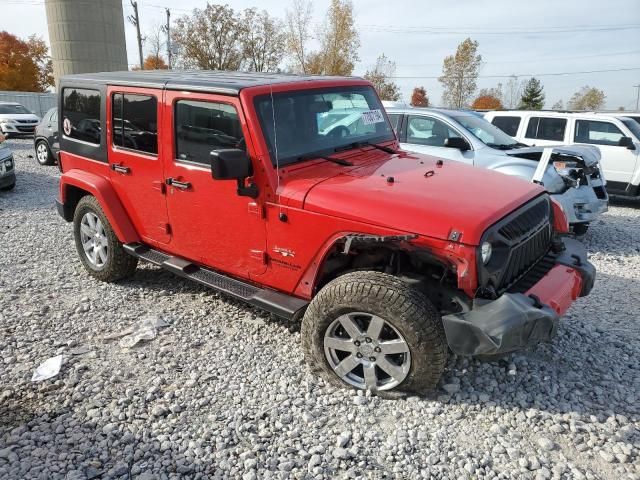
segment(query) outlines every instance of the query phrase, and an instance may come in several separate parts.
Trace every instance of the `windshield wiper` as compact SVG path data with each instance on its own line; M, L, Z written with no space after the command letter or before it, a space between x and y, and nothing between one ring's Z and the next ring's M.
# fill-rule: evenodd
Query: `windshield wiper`
M296 161L302 161L316 159L321 159L329 161L342 166L352 166L353 164L347 160L320 155L314 154L308 154L297 157Z
M354 142L340 147L336 147L333 151L337 152L365 146L371 146L379 150L383 151L387 153L394 154L399 153L395 149L386 146L380 145L367 141L362 141L358 142Z

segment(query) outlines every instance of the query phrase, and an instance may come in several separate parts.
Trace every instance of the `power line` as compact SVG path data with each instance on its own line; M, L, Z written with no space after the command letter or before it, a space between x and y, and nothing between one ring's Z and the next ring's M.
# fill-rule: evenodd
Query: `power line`
M568 27L562 30L541 30L543 29L531 30L519 29L515 30L501 29L475 30L472 28L466 28L451 30L441 30L434 27L415 27L384 25L377 25L355 24L359 29L363 28L370 32L383 33L433 35L490 35L542 35L566 33L609 32L640 29L640 24L615 25L607 26L592 26Z
M607 57L612 56L627 55L640 54L640 50L632 50L634 51L616 52L597 54L576 56L564 57L549 57L551 58L544 57L537 60L530 58L526 60L500 60L499 63L502 64L529 63L542 62L571 60L587 58ZM409 67L432 66L441 66L442 62L438 63L410 64L400 64L396 63L396 67ZM368 63L376 63L372 61Z
M640 67L632 67L628 68L607 69L586 71L568 72L536 73L495 75L479 75L478 78L507 78L515 76L518 77L532 77L555 76L586 74L612 72L629 71L640 70ZM435 76L420 75L416 76L394 76L388 77L394 79L437 79L442 77L441 75Z

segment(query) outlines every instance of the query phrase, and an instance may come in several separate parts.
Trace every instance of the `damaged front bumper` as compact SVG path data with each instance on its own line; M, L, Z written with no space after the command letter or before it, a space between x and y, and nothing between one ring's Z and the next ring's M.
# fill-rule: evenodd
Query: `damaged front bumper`
M587 259L586 250L582 244L575 240L563 238L565 249L556 258L556 264L542 279L525 293L506 293L495 300L475 300L471 311L446 315L442 317L446 336L450 349L458 355L493 355L522 349L553 338L557 330L559 319L579 296L586 296L591 290L595 281L595 268Z
M608 210L608 206L609 198L604 185L582 185L577 188L568 188L565 192L557 194L551 194L552 198L561 204L567 217L569 224L572 225L583 223L589 223L593 221L600 215Z

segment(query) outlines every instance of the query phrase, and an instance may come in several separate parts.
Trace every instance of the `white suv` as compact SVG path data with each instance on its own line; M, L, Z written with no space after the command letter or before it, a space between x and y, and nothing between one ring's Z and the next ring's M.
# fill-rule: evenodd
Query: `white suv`
M493 111L485 114L487 120L518 141L535 146L578 144L596 145L601 150L601 163L604 175L607 180L607 189L611 194L640 197L640 124L632 118L621 116L596 113L568 113L548 111Z

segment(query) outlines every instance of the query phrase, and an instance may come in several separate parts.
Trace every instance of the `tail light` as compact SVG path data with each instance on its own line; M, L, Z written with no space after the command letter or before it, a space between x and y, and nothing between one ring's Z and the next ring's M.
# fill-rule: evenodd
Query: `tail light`
M560 233L569 233L569 223L564 209L560 203L555 200L556 199L551 198L552 209L553 213L553 227L555 232Z

